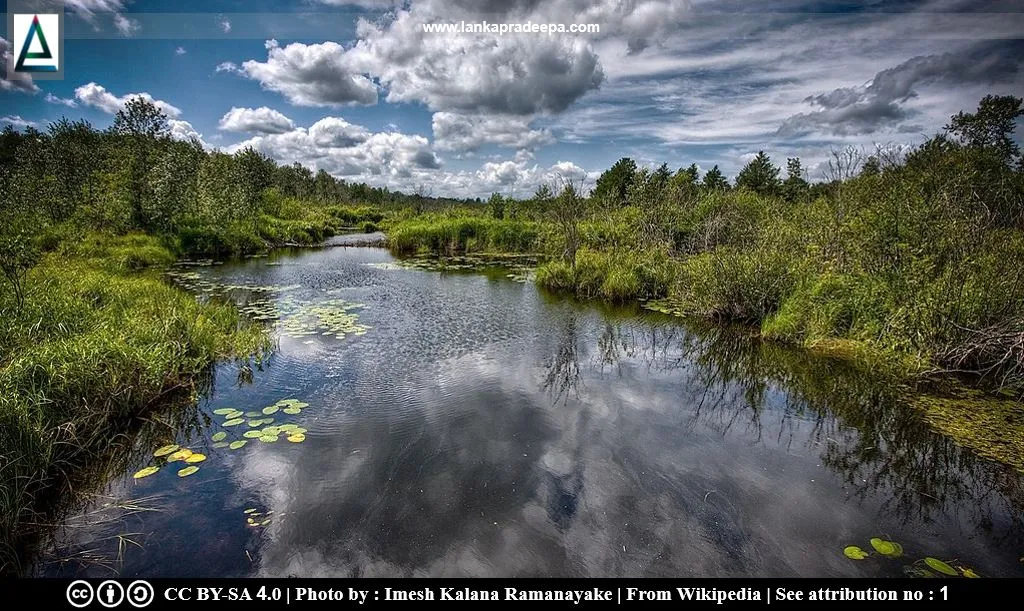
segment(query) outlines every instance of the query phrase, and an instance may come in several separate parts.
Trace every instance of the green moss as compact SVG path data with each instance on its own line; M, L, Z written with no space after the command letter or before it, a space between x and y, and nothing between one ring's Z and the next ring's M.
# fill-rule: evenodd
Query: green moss
M1024 473L1024 404L1019 400L990 397L977 392L963 392L961 396L945 397L924 395L911 398L911 403L922 412L924 419L937 430L984 457L1012 466L1019 472Z

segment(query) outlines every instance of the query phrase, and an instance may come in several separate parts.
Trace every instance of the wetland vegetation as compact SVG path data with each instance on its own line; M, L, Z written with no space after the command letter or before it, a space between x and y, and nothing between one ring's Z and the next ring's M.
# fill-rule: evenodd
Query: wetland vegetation
M786 433L819 455L835 487L850 486L909 521L927 522L965 506L1004 531L1000 542L970 543L999 551L952 562L959 550L942 549L917 530L881 533L858 514L854 551L834 550L840 563L878 551L872 572L913 546L915 572L1006 573L1023 526L1008 517L1020 509L1024 447L1024 169L1012 129L1022 113L1020 98L986 97L976 111L957 114L945 131L917 147L833 151L825 181L811 183L797 158L787 160L786 175L762 152L730 184L716 168L642 168L623 158L591 185L564 180L521 200L494 194L487 202L430 198L352 184L297 166L280 166L251 148L229 155L171 139L166 117L146 100L132 99L107 131L71 121L0 134L0 513L0 565L19 572L55 523L82 515L74 493L128 481L137 486L182 486L205 478L213 457L232 462L259 447L326 447L353 462L352 446L309 444L317 432L303 410L325 406L329 390L358 398L367 378L380 390L386 381L370 371L353 378L354 363L335 362L303 396L282 380L254 397L245 391L273 378L275 357L293 365L287 376L314 367L297 356L330 347L394 375L395 402L411 401L421 380L394 367L432 354L429 366L474 372L461 358L474 348L508 364L523 356L501 343L504 338L532 338L527 357L545 362L533 375L585 427L581 380L614 395L616 386L598 374L613 367L633 385L667 385L700 403L685 426L671 418L661 424L683 437L715 431L730 439L762 439L762 427ZM515 394L490 371L477 371L486 387L470 386L466 400L518 435L513 452L525 457L551 436L549 412L515 403L540 400L535 388ZM562 464L568 455L609 450L565 439L545 492L554 500L545 509L555 530L568 527L583 495L582 475ZM288 246L317 245L337 233L385 231L389 254L319 254L304 276L288 268L307 260ZM775 574L741 551L767 534L734 539L702 522L737 570ZM327 432L341 420L370 440L387 431L370 408L392 409L363 397L365 423L321 409ZM250 528L277 527L269 508L248 504L236 516ZM407 442L443 445L431 422L405 416L418 436ZM419 546L389 557L396 568L422 567ZM671 441L633 414L626 421L665 449ZM693 507L694 499L659 490L664 510ZM522 422L488 411L492 394L509 403ZM670 555L662 569L713 570ZM780 574L818 565L781 555ZM455 419L447 424L471 447L482 442ZM707 509L708 495L700 511L736 521L735 506ZM575 297L615 313L579 315ZM618 308L640 303L647 309L622 324ZM346 351L370 344L391 361ZM409 515L417 504L391 501L397 515ZM421 279L439 271L449 284L439 288ZM486 473L515 492L517 478ZM319 518L312 501L291 511ZM374 461L368 480L386 487ZM616 462L615 477L636 475ZM562 300L521 285L533 282ZM811 429L790 429L794 416ZM399 458L386 452L380 470ZM581 352L595 355L590 373ZM481 515L502 512L484 502ZM651 386L654 403L669 401ZM459 274L487 267L487 276ZM671 377L692 366L684 382ZM820 494L839 504L837 490ZM642 363L658 374L634 371Z

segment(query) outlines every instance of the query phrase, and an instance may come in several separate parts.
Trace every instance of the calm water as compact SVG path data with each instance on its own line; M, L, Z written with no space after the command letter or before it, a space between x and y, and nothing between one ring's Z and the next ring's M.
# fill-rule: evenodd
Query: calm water
M698 334L657 313L609 310L544 295L531 284L510 281L504 273L444 273L401 268L384 249L333 248L276 253L269 258L180 270L198 291L225 293L257 315L280 314L279 345L270 360L250 372L230 363L217 367L211 387L197 408L152 416L102 497L70 517L34 570L41 575L206 576L835 576L902 575L903 567L926 556L958 561L987 576L1024 576L1024 477L974 456L928 430L910 410L894 403L885 386L836 362L718 332ZM224 428L214 410L228 407L252 413L288 397L310 404L297 415L275 414L275 426L289 422L308 429L303 443L250 441L242 449L215 448L211 437L220 430L239 440L249 425ZM179 478L180 461L136 482L130 474L152 463L155 447L173 441L209 456L195 475ZM872 536L901 542L905 557L848 560L841 551L847 544L870 548ZM303 335L320 314L336 322ZM248 526L246 509L258 511L257 526Z

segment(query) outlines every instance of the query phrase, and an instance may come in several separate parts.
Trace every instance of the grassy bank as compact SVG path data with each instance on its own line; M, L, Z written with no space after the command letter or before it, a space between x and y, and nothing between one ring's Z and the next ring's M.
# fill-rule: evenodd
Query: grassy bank
M259 329L241 321L233 306L196 303L194 297L166 284L149 266L172 262L176 255L154 237L134 234L118 237L88 236L76 242L64 243L48 254L24 277L24 303L17 303L11 291L0 292L0 530L0 565L16 563L15 545L31 530L25 525L42 522L50 500L68 492L75 471L106 451L111 442L137 418L169 396L189 391L196 376L219 358L255 354L264 349L266 339Z

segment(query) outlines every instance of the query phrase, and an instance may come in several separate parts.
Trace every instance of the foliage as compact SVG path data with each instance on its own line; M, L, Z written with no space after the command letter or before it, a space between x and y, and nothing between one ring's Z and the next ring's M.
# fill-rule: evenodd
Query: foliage
M763 196L776 195L780 186L780 181L778 177L780 169L772 164L769 156L763 151L759 151L757 155L745 166L740 171L736 179L736 187L744 188Z

